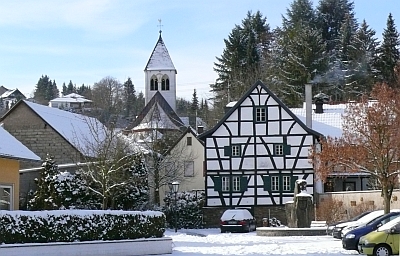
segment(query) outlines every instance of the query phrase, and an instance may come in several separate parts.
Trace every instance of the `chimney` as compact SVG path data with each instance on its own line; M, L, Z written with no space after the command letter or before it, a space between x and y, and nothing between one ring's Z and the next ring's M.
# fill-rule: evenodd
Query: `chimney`
M307 127L312 128L312 85L310 84L306 84L305 87L305 92L306 110L306 123Z
M200 134L204 132L204 126L198 126L197 129L198 134Z
M323 102L318 100L319 101L315 101L316 109L315 108L315 113L322 114L320 113L324 113L323 108Z

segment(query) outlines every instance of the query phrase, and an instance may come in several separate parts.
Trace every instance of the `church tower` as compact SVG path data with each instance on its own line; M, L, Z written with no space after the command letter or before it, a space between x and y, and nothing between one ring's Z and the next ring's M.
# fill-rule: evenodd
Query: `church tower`
M176 110L176 77L177 71L174 66L167 49L163 41L161 34L161 30L158 32L160 33L159 38L155 47L152 53L144 70L145 74L145 104L147 105L154 95L158 92L163 96L166 101L175 112Z

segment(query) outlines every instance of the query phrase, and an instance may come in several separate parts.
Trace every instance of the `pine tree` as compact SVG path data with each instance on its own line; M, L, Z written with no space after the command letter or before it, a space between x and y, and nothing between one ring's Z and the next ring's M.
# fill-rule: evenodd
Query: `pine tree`
M44 75L39 79L34 92L34 96L33 98L40 104L47 105L49 101L59 96L59 91L57 87L56 83L53 79L53 83L47 75L43 76Z
M248 12L246 17L240 26L236 25L229 35L228 39L224 39L225 47L221 56L216 58L218 60L214 64L214 70L218 73L218 78L215 84L211 85L212 91L214 95L215 106L219 105L223 106L229 101L239 99L248 88L258 80L262 78L262 67L268 51L272 38L272 34L266 20L258 10L255 14Z
M124 96L125 112L125 116L128 117L133 114L133 115L137 115L140 110L134 109L137 98L136 96L136 92L133 84L130 78L128 77L127 81L124 84Z
M190 105L190 106L189 125L195 129L197 129L197 125L198 105L198 102L199 104L196 90L195 88L192 97L192 101Z
M39 179L38 178L34 179L38 189L34 192L33 198L29 201L29 208L32 210L49 210L58 209L58 206L55 201L56 196L57 192L54 185L54 177L59 174L58 166L55 162L53 157L48 155L45 160L42 164L42 168Z
M317 12L318 26L322 33L322 38L326 43L326 49L328 53L335 49L338 42L337 40L339 36L340 30L345 19L347 14L356 24L354 9L354 2L350 2L349 0L320 0L317 8Z
M67 85L66 87L65 82L63 82L62 89L62 95L65 96L68 94L67 89Z
M287 15L283 19L282 29L276 29L276 44L273 50L274 68L276 76L275 82L279 87L277 93L288 106L298 106L302 104L304 97L304 85L311 82L316 76L325 72L328 63L328 59L325 53L325 44L321 37L321 32L317 29L316 18L311 2L307 0L296 0L291 5L291 9L287 9Z
M67 88L67 95L75 92L75 88L72 82L72 80L70 80L68 85Z
M399 34L396 28L392 14L389 14L387 21L387 26L382 35L383 39L382 44L378 48L378 54L377 69L379 70L380 78L383 82L385 82L390 86L394 87L397 83L397 79L395 73L395 68L399 61L400 57L399 47L400 43Z

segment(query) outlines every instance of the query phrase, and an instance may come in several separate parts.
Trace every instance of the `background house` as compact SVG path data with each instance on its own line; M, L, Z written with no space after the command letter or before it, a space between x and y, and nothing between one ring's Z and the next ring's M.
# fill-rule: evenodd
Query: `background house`
M26 99L25 95L21 93L18 89L8 89L3 86L0 86L0 101L1 107L0 105L0 110L8 110L14 104L19 100L24 99Z
M75 93L72 93L65 96L57 98L50 100L49 105L49 107L62 109L74 112L79 113L86 111L90 111L92 106L92 101L88 99L87 99L80 95Z
M0 210L19 210L19 203L20 177L19 173L20 161L40 161L40 157L35 154L10 134L2 127L0 127L0 197Z
M105 138L107 130L97 119L34 103L25 100L21 100L10 109L0 120L6 130L37 155L44 160L48 154L54 157L57 164L77 163L87 161L87 159L95 156L94 147ZM38 176L38 171L24 173L21 177L21 192L26 193L29 189L33 189L35 186L33 179ZM22 169L40 167L41 163L27 163L23 162L20 167Z

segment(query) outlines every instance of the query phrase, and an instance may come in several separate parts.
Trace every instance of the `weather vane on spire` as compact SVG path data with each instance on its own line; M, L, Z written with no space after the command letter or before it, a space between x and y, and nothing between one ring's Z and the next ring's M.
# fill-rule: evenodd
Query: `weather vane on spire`
M163 25L161 24L162 20L160 19L158 19L159 25L158 25L160 29L159 32L161 35L162 31L161 29Z

